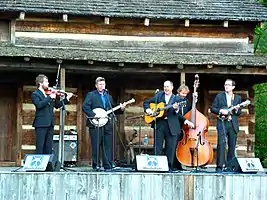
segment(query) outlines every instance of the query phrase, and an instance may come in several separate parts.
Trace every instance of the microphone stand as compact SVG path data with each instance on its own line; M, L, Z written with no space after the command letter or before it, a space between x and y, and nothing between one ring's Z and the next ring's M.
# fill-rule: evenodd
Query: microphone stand
M154 155L156 155L156 148L157 150L156 146L157 148L156 141L157 136L156 138L157 134L157 118L156 120L157 115L154 114L154 136L155 134L154 139ZM159 93L158 89L154 92L156 93L155 98L156 98L155 103L156 106L155 111L157 112L158 107L157 109L158 97L158 91Z
M60 163L60 169L62 169L66 171L68 170L70 171L74 171L76 170L66 169L64 166L64 136L65 128L64 128L66 113L66 107L63 99L67 97L60 97L60 101L62 102L62 107L60 109L60 117L59 132L59 136L58 159ZM60 69L60 64L59 62L58 68L56 82L56 87L55 85L56 90L58 88L58 84Z
M109 106L112 112L112 123L111 121L112 125L112 164L111 168L114 168L115 166L114 160L115 158L115 122L117 123L118 120L117 119L112 106L109 96L110 96L108 91L109 90L105 89L107 95L106 98ZM104 138L104 135L103 136Z

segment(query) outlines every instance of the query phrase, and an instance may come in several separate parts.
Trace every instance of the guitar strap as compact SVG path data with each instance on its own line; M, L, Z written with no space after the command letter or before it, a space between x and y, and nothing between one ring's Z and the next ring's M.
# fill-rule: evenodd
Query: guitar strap
M174 102L173 103L174 98L174 94L171 95L173 96L171 96L169 101L167 105L168 107L168 105L172 105Z
M232 96L231 102L231 106L233 106L234 98L234 93Z

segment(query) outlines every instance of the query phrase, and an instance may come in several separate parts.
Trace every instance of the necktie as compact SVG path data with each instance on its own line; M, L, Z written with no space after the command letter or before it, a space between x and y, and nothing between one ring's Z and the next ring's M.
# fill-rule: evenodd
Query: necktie
M101 98L104 108L106 108L106 102L105 97L102 93L101 96Z

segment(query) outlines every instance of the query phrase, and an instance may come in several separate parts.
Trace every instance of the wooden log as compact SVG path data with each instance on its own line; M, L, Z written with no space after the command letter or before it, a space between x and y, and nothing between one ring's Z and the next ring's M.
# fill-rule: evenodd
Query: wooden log
M208 37L237 38L244 38L248 36L248 33L253 33L253 28L249 28L243 27L242 32L241 29L237 27L230 27L226 29L222 27L221 28L217 27L181 27L174 25L150 25L148 30L145 25L137 25L133 26L129 24L110 24L107 26L103 24L83 23L70 23L50 22L34 21L36 22L26 21L18 21L16 25L16 31L33 31L37 32L70 33L93 34L114 35L127 35L146 36L150 35L157 36L180 36L184 37L187 36L191 37L195 36L200 37Z

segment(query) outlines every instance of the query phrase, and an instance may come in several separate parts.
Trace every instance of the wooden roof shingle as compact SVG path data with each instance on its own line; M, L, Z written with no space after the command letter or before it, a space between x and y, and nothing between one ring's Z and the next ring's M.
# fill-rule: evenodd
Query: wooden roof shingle
M159 18L166 19L191 19L214 20L225 20L248 21L263 21L267 20L267 8L262 5L256 0L176 0L111 0L36 0L0 0L0 11L19 11L38 13L54 13L80 15L88 15L114 17L125 17L148 18L155 19Z

